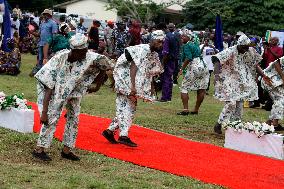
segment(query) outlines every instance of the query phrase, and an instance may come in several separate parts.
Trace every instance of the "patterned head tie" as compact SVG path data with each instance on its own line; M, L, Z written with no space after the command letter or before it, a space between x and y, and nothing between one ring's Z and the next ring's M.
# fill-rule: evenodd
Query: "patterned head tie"
M161 30L157 30L153 32L152 33L152 38L150 39L155 40L164 40L165 39L165 35L163 31Z
M249 38L244 34L240 36L237 42L237 45L250 45L251 42Z
M187 38L188 36L191 41L194 36L193 32L191 30L185 29L183 31L182 29L182 34L187 36Z
M86 36L80 33L75 34L74 36L72 36L70 40L69 39L71 49L83 49L88 47L88 42L87 44L88 38Z

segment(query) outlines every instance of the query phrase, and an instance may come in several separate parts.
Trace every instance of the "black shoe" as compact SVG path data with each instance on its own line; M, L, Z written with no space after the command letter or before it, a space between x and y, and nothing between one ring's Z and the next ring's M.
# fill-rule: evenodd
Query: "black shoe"
M102 133L102 134L109 142L113 144L117 144L118 143L115 139L114 137L114 133L112 131L108 130L104 130Z
M260 104L256 104L256 103L252 105L248 108L256 108L260 107Z
M160 100L157 101L159 102L163 102L161 103L170 102L170 100L168 100L160 99Z
M79 161L81 159L79 157L74 154L75 153L70 152L67 154L62 151L61 153L61 157L69 160L75 161Z
M32 153L33 157L39 159L43 161L51 161L52 159L43 151L39 153L40 152L36 152L35 149Z
M118 141L121 145L122 144L132 147L137 147L137 144L131 141L129 137L124 136L120 136L122 137L119 137Z
M284 127L282 127L279 123L278 126L274 127L275 131L284 131Z
M178 112L177 115L180 115L185 116L189 115L189 112L183 111L182 112Z
M190 112L191 115L198 115L198 112Z
M214 132L218 134L222 134L221 125L222 124L216 123L216 125L214 127Z

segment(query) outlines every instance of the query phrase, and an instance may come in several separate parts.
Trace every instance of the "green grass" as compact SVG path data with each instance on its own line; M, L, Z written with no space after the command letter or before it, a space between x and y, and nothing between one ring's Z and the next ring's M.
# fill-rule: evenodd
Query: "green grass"
M171 174L135 165L114 159L109 158L99 154L80 150L75 150L83 159L79 162L71 162L60 159L59 154L62 144L54 139L53 146L48 150L54 160L50 163L44 163L36 161L31 158L31 152L35 146L37 134L21 134L4 129L0 129L0 188L68 188L116 188L114 189L136 188L223 188L219 186L203 183L194 179L176 176ZM207 96L201 108L198 116L190 116L182 117L176 116L176 113L182 109L182 104L179 95L178 87L174 87L173 101L170 103L160 103L152 104L139 102L136 116L134 123L149 128L168 133L188 139L212 144L222 146L224 142L224 136L217 136L212 133L212 129L223 106L222 104L212 98L212 94ZM23 55L22 60L22 71L20 75L16 77L0 75L0 91L4 91L7 94L19 93L23 92L26 98L30 101L36 102L36 80L27 76L35 63L35 57L30 55ZM85 96L82 102L81 112L89 114L112 118L115 113L115 95L109 88L105 86L99 92ZM265 121L268 116L268 112L252 109L245 109L244 116L244 120L251 120ZM194 107L195 93L190 93L190 106Z

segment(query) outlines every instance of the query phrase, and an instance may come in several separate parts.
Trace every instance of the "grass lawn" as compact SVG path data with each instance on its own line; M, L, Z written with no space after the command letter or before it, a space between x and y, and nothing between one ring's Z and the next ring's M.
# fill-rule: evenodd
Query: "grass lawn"
M49 151L53 159L52 163L44 163L36 161L31 158L31 153L36 144L37 134L29 134L25 135L4 129L0 129L0 188L65 188L148 188L223 188L215 185L206 184L191 178L177 176L148 168L138 166L125 162L109 158L99 154L80 150L75 150L81 157L81 162L71 162L63 160L59 157L62 144L56 140L53 141L53 145ZM201 108L198 116L190 116L180 117L175 114L182 109L178 87L174 87L173 101L169 103L163 103L147 104L139 101L136 117L134 123L149 128L168 133L188 139L212 144L222 146L224 142L224 136L217 136L211 132L223 106L223 104L213 99L212 94L207 96ZM0 75L0 91L10 94L23 92L26 98L30 101L36 102L36 80L27 76L35 63L35 56L27 55L23 55L21 73L16 77ZM115 94L106 86L95 94L89 94L83 98L81 112L99 116L112 118L115 114ZM244 116L244 120L250 120L265 121L269 113L259 109L245 109ZM193 109L196 93L190 93L191 100L190 105Z

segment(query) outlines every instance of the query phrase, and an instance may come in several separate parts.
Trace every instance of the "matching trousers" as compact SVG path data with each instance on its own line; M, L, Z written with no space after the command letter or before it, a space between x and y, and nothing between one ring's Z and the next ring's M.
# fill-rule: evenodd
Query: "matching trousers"
M270 116L269 117L270 120L276 119L281 120L283 119L284 111L284 87L282 86L278 86L280 87L277 87L272 90L268 91L270 96L273 101L273 103Z
M116 116L112 121L108 129L112 131L114 131L118 129L120 130L120 132L119 136L128 136L128 133L133 121L135 110L136 112L136 105L125 95L118 94L116 98Z
M226 121L233 121L240 120L242 119L243 111L243 101L226 101L223 109L219 117L218 122L220 124L221 124Z
M78 98L72 98L68 99L66 103L64 101L55 103L54 106L50 106L50 107L48 111L48 119L49 121L47 125L45 124L42 125L37 143L37 146L46 148L50 147L54 134L59 119L64 106L64 104L66 104L65 106L67 111L66 116L66 123L64 131L63 142L64 145L70 147L70 148L74 148L77 136L78 130L78 126L80 110L81 97L76 97Z

